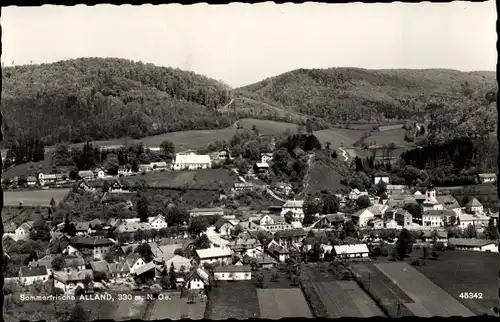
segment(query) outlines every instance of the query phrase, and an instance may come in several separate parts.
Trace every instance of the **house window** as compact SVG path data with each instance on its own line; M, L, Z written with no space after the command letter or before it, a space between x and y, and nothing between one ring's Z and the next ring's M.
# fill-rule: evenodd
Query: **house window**
M224 274L222 274L221 277L224 277Z

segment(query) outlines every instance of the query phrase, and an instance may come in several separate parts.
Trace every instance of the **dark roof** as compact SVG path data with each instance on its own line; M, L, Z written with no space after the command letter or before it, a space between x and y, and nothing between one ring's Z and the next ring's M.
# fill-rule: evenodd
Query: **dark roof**
M110 239L99 236L76 236L71 239L71 244L80 246L84 247L103 246L107 246L115 244L110 240Z
M251 267L247 265L230 265L226 266L218 266L214 267L213 271L216 272L251 272Z
M374 173L373 176L378 177L385 177L389 176L386 172L382 171L378 171Z
M21 267L20 272L20 276L25 277L41 276L49 274L48 273L48 271L46 267L44 266L39 266L37 267Z
M497 241L481 239L470 238L449 238L448 243L451 244L458 246L480 247L481 247L492 244L498 244L498 242Z
M445 209L452 209L461 208L459 203L458 202L453 196L447 195L443 195L441 196L437 196L436 198L438 202L442 204Z
M428 210L423 213L423 215L432 216L456 216L455 212L451 211L453 210L448 210L444 209L446 210Z
M344 222L345 220L345 216L342 214L332 214L324 216L321 220L326 220L331 223L334 222L338 223L339 222Z
M214 225L214 226L216 229L220 229L225 223L230 223L229 220L225 219L226 218L222 218L218 220Z
M302 229L288 229L290 230L285 230L279 231L279 237L281 238L298 237L302 237L307 235L307 233Z

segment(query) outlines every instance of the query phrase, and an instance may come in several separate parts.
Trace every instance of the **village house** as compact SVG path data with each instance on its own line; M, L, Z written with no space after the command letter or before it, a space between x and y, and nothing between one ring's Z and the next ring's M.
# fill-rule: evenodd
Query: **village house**
M286 247L291 246L295 244L300 244L303 239L307 234L305 230L303 229L293 229L289 230L285 230L275 233L274 238L277 243L281 246Z
M451 210L427 210L423 212L422 219L422 225L426 227L444 227L444 223L445 221L449 224L451 216L452 217L456 217L456 213Z
M107 261L103 260L99 260L101 261L91 261L89 264L91 269L93 273L93 276L95 281L104 280L111 277L110 269L110 265Z
M184 155L180 154L176 154L174 163L173 164L173 170L187 170L206 169L211 168L211 160L209 155L197 155L193 153L189 154Z
M257 162L254 166L254 172L258 174L264 174L268 172L269 170L269 164L267 163L261 162Z
M113 193L126 193L130 192L129 190L125 189L125 188L121 182L117 179L111 184L108 190L108 192Z
M76 184L75 189L75 190L79 191L90 192L94 192L95 190L95 188L91 187L88 182L84 179L82 179Z
M76 256L68 256L64 258L64 268L70 268L74 269L78 271L84 270L86 268L86 264L84 259L82 257Z
M259 221L259 226L268 231L272 233L278 231L290 229L294 229L296 227L294 224L286 222L284 217L282 216L265 214Z
M274 189L276 193L288 196L289 195L293 193L293 189L292 189L291 185L286 183L280 182L281 183L276 183L273 188Z
M251 183L245 182L247 183L234 183L234 190L238 192L245 191L250 191L254 189L255 188L253 184Z
M20 236L29 236L31 229L33 226L34 221L27 221L19 226L15 231L15 235Z
M291 212L293 215L293 220L302 222L304 218L303 206L304 202L303 200L289 200L285 202L285 203L282 207L281 214L283 217L286 213Z
M38 181L41 186L43 186L49 184L54 184L57 182L57 178L55 174L49 174L39 173L38 176Z
M142 257L138 254L134 252L130 252L125 258L125 262L129 268L131 274L134 274L138 268L143 266L147 264L146 263Z
M497 176L496 173L482 173L484 174L479 174L479 180L481 183L485 183L494 182L497 180Z
M96 233L96 228L101 227L102 227L102 222L98 219L93 219L92 221L82 222L77 222L75 226L76 231L77 235L88 235Z
M218 152L217 157L218 160L222 160L231 159L231 153L229 149L225 148Z
M468 202L466 206L466 210L468 213L479 214L483 214L484 212L484 206L475 198L472 199L472 200Z
M230 248L229 246L231 242L228 240L221 237L221 236L217 234L215 235L211 234L207 234L207 236L211 243L211 248L218 248L226 250L226 249L229 250Z
M159 214L157 215L152 217L148 217L148 222L152 229L157 229L157 230L168 227L168 223L166 221L164 216Z
M153 281L161 277L162 272L161 271L153 262L149 262L142 266L138 267L135 271L130 274L133 275L136 280L140 280L140 282Z
M80 271L69 271L71 272L63 271L57 271L53 273L53 277L54 287L60 289L65 292L74 292L77 287L85 288L84 282L87 277L93 280L94 278L92 269L87 269Z
M190 211L190 215L191 217L204 216L212 216L216 215L223 216L224 214L224 209L220 208L195 208Z
M89 170L83 170L78 172L78 176L80 179L84 179L88 181L93 181L95 178L94 172L93 172Z
M53 260L56 256L53 254L49 254L36 261L30 261L32 262L28 263L28 267L41 267L43 266L47 268L49 276L52 275L52 262Z
M248 254L253 255L254 255L254 257L257 252L261 253L262 249L260 241L254 238L242 239L244 238L239 238L232 243L228 245L234 253L243 255L243 254L248 252Z
M407 211L403 209L390 209L392 210L387 210L384 214L384 219L387 221L392 220L396 222L398 226L404 227L411 226L413 222L413 218L411 214Z
M492 214L491 213L490 217L493 221L493 225L496 226L498 225L499 219L499 212L497 212Z
M197 269L193 270L191 274L186 278L186 282L185 287L190 290L202 290L207 286L209 286L210 281L209 273L199 266Z
M360 191L359 189L355 188L354 190L353 188L349 194L348 199L351 200L357 200L359 197L364 196L368 196L368 192L366 191Z
M271 257L263 254L258 256L253 256L254 259L258 267L264 269L269 269L274 267L277 265L277 261L275 260Z
M316 223L315 227L318 228L340 228L343 224L345 221L345 216L342 214L329 214L324 216Z
M336 245L334 246L334 250L337 256L344 259L348 260L361 259L368 259L369 254L369 250L366 244L352 244L348 245Z
M448 243L451 245L455 245L456 249L463 250L476 251L489 252L493 252L498 253L498 245L497 241L488 240L471 238L449 238Z
M462 214L461 213L458 217L458 226L463 229L467 228L470 224L471 225L478 228L481 227L486 227L490 221L490 217L482 215Z
M64 255L77 256L82 256L82 252L78 249L70 244L68 244L62 251L61 253Z
M289 251L283 247L279 245L276 241L272 240L268 245L265 250L265 251L280 262L285 262L289 257Z
M349 215L348 215L355 225L356 225L360 227L364 227L368 226L368 222L371 220L375 218L375 214L372 212L373 208L366 208L358 211L353 214Z
M20 284L25 285L31 285L37 281L45 282L49 280L50 274L46 267L44 266L39 266L37 267L21 267L19 273L19 280Z
M75 248L79 250L83 255L91 255L95 259L103 259L106 253L109 251L110 247L114 245L113 241L107 238L101 237L77 236L71 239L71 245Z
M34 186L36 185L38 181L36 177L34 176L28 176L27 179L27 185L30 186Z
M214 280L235 281L242 280L251 280L251 267L246 265L230 265L226 266L220 266L214 267L213 272Z
M126 262L120 262L118 263L108 263L110 278L113 279L127 278L130 274L130 268Z
M106 171L104 169L100 168L96 168L91 170L93 174L95 180L96 179L100 179L98 180L104 179L106 175Z
M379 182L383 182L387 184L391 183L390 182L390 179L388 174L382 171L377 171L373 176L374 184L378 184Z
M232 231L239 222L239 220L230 220L223 218L219 219L214 225L215 228L217 232L224 236L230 236Z
M211 248L207 249L200 249L196 250L195 257L200 265L202 265L205 263L211 264L217 262L219 262L224 265L225 264L227 265L231 263L233 254L231 250L227 249L217 248Z
M241 220L238 224L242 229L244 232L247 231L256 231L264 229L260 225L249 219L248 220L242 221Z
M267 163L273 160L273 154L271 153L262 153L261 156L261 163Z

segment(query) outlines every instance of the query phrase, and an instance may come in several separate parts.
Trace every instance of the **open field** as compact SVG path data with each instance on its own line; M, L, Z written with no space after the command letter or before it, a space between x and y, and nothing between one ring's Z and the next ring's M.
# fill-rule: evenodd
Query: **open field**
M290 288L288 289L258 289L257 292L259 301L260 313L261 318L270 319L275 319L293 317L298 317L311 318L313 317L308 306L308 305L300 288Z
M340 167L339 162L344 162L344 158L338 153L337 160L325 160L321 158L316 157L308 173L308 184L307 188L305 192L310 193L318 192L324 189L333 191L342 190L348 191L348 188L339 182L345 177L338 171L342 169Z
M405 141L404 138L405 130L401 128L402 129L394 129L383 131L375 131L364 141L369 145L373 144L378 145L388 145L392 143L396 144L397 147L404 146L409 146L412 144Z
M316 317L334 318L343 317L362 317L385 316L384 312L380 309L374 301L353 281L341 281L342 271L347 269L341 265L335 267L325 263L318 266L316 264L302 265L302 285L305 292Z
M80 304L86 311L90 313L90 320L94 320L115 319L115 313L120 303L119 301L115 300L116 301L100 300L88 300L86 301L80 301Z
M314 288L324 305L328 313L328 318L349 317L363 317L386 316L378 307L374 301L353 281L331 281L329 282L313 282Z
M115 312L113 320L124 321L132 319L143 319L146 310L145 310L148 303L149 302L145 300L141 298L140 299L122 300L118 302L118 306Z
M363 131L358 130L335 128L331 129L327 129L313 132L323 146L326 142L330 142L332 148L340 147L342 146L347 147L352 146L353 143L361 138L363 134Z
M498 254L468 251L446 251L439 253L439 258L435 261L428 261L428 265L415 267L420 272L441 288L476 314L493 314L491 310L494 306L498 305L497 291L498 285L497 275L498 267ZM483 295L483 299L461 299L459 296L461 292L481 292Z
M49 206L52 197L57 204L63 200L66 195L70 192L70 189L45 189L41 190L37 190L15 191L4 191L4 206L19 206L19 203L22 201L23 206Z
M5 179L12 179L17 176L17 177L24 176L37 176L37 174L41 172L44 173L53 173L54 170L51 163L51 153L46 153L44 160L39 162L30 162L13 166L5 170L4 168L3 177Z
M208 296L208 302L205 314L205 318L215 320L221 320L231 318L241 319L258 318L260 317L259 301L258 299L256 287L251 281L240 281L236 282L220 282L218 286L212 286Z
M220 193L216 191L196 190L187 190L186 192L178 190L168 189L157 189L149 188L141 191L141 195L145 195L150 202L151 209L155 209L166 206L164 204L166 200L172 200L178 205L187 209L196 208L205 208L219 205L218 202L220 197ZM139 194L133 194L131 200L135 205L139 196Z
M395 262L393 263L383 263L375 264L375 267L385 274L404 292L413 300L413 303L405 303L406 307L412 311L417 316L424 317L443 316L441 317L462 316L467 317L476 315L434 283L413 267L403 262Z
M350 263L350 269L353 273L358 283L365 291L369 293L374 300L381 306L389 317L394 318L398 316L397 309L397 303L413 303L414 301L397 285L388 277L384 274L372 263ZM402 305L401 308L400 316L416 316L409 309Z
M184 318L196 320L203 319L206 305L206 301L196 297L195 303L191 304L187 303L188 298L180 298L180 292L176 292L174 293L165 293L164 296L169 295L171 299L159 299L155 300L154 305L148 320L152 320L171 319L176 320Z
M293 132L297 131L298 126L297 124L281 122L276 121L253 119L242 119L237 122L240 126L246 129L251 130L253 125L255 124L261 135L274 135L285 132L287 129Z
M153 172L142 175L128 177L124 179L132 185L134 185L142 181L146 182L148 187L155 188L162 188L166 187L175 188L212 189L217 189L221 188L228 189L232 188L233 184L238 181L236 175L232 174L230 170L224 169L203 169L205 170L181 171L169 171Z

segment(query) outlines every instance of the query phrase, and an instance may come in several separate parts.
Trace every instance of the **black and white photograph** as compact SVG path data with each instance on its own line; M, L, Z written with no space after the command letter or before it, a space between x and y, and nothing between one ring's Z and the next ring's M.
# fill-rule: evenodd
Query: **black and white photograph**
M129 5L46 5L35 7L8 6L1 9L2 40L1 135L1 192L4 322L45 321L236 319L500 316L499 281L499 242L497 68L496 2L492 0L483 2L413 3L264 3Z

